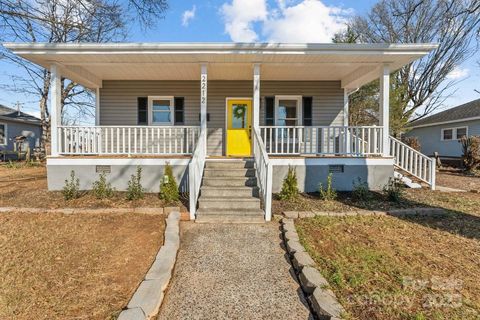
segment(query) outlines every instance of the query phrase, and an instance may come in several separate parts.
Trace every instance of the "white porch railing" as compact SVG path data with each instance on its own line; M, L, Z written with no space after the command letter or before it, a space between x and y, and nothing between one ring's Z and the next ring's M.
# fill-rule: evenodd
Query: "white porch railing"
M204 171L205 161L207 153L207 138L206 129L203 129L200 134L196 147L191 160L189 164L189 193L190 219L193 220L195 219L196 211L196 205L199 197L202 180Z
M58 153L65 155L93 155L97 154L114 155L127 154L156 155L179 155L192 154L196 145L201 127L187 126L80 126L58 126Z
M431 186L431 190L435 190L436 168L436 162L435 158L431 158L412 148L406 144L390 136L390 155L394 157L395 165L399 168L405 171Z
M253 129L253 144L255 165L257 178L259 183L260 193L262 197L265 214L265 220L270 222L272 214L271 212L272 194L272 166L269 162L269 158L263 142L261 138L258 129Z
M381 155L383 151L383 127L377 126L281 126L262 126L260 129L260 135L264 142L267 153L271 155L287 155L304 154L327 155Z

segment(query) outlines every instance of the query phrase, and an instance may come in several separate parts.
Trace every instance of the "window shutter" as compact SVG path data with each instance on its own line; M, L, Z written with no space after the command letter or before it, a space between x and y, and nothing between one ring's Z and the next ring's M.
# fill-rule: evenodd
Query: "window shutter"
M265 125L268 126L273 126L274 124L274 97L265 97Z
M148 98L146 97L138 97L138 125L147 125L148 123Z
M184 100L186 100L182 97L175 97L174 100L174 124L176 125L180 125L184 124Z
M312 126L312 99L313 101L312 97L304 97L302 98L303 102L303 114L302 112L303 118L303 125L306 126Z

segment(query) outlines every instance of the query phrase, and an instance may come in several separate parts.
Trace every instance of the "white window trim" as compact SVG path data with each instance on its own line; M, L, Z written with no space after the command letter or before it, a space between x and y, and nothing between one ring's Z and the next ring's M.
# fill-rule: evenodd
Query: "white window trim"
M7 123L1 122L0 121L0 125L3 125L4 127L4 141L0 141L0 146L7 146L8 144L8 127Z
M457 130L460 129L465 129L466 131L466 135L468 138L468 126L463 126L459 127L443 128L441 130L441 141L456 141L461 140L457 138ZM444 131L446 131L447 130L452 130L452 139L444 139Z
M275 96L274 115L274 125L277 126L279 102L281 100L297 100L297 126L302 126L303 124L302 109L303 111L303 100L301 95L277 95L279 96Z
M165 126L175 125L174 124L174 97L172 96L148 96L148 125ZM154 100L169 100L170 102L170 123L154 123L153 120L153 110L152 106Z

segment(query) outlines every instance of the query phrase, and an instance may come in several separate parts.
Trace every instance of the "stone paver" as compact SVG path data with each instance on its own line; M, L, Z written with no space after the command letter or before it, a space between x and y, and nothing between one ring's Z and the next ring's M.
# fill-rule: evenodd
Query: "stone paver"
M280 247L279 225L275 223L261 224L197 224L188 222L181 225L181 244L174 273L161 308L158 319L309 319L313 319L310 314L300 287L291 274L291 266L285 258L285 251Z

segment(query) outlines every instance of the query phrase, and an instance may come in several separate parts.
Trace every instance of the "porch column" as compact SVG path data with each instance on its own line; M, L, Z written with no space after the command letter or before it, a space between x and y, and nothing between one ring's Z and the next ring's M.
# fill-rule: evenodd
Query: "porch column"
M207 63L206 65L205 63L201 65L201 84L200 113L201 125L201 129L206 129L207 127Z
M258 129L260 124L259 125L260 119L260 64L254 64L253 86L253 125L254 129Z
M383 134L382 138L383 148L383 156L389 156L390 154L389 148L390 144L389 137L389 93L390 83L389 78L390 74L390 70L388 65L384 65L380 71L380 84L379 107L379 123L383 128Z
M344 127L348 127L349 125L349 96L348 89L344 87L344 99L343 120L343 125ZM349 129L349 128L344 128L345 139L344 138L345 143L344 150L343 150L346 154L350 154L351 150L350 149L351 133Z
M51 116L50 129L51 155L54 156L59 156L59 136L58 127L61 126L61 94L62 90L61 79L61 74L58 66L53 64L50 68L51 77L50 100L50 118Z
M96 105L95 103L96 108L95 111L95 125L98 126L100 125L100 88L96 88L95 101Z

